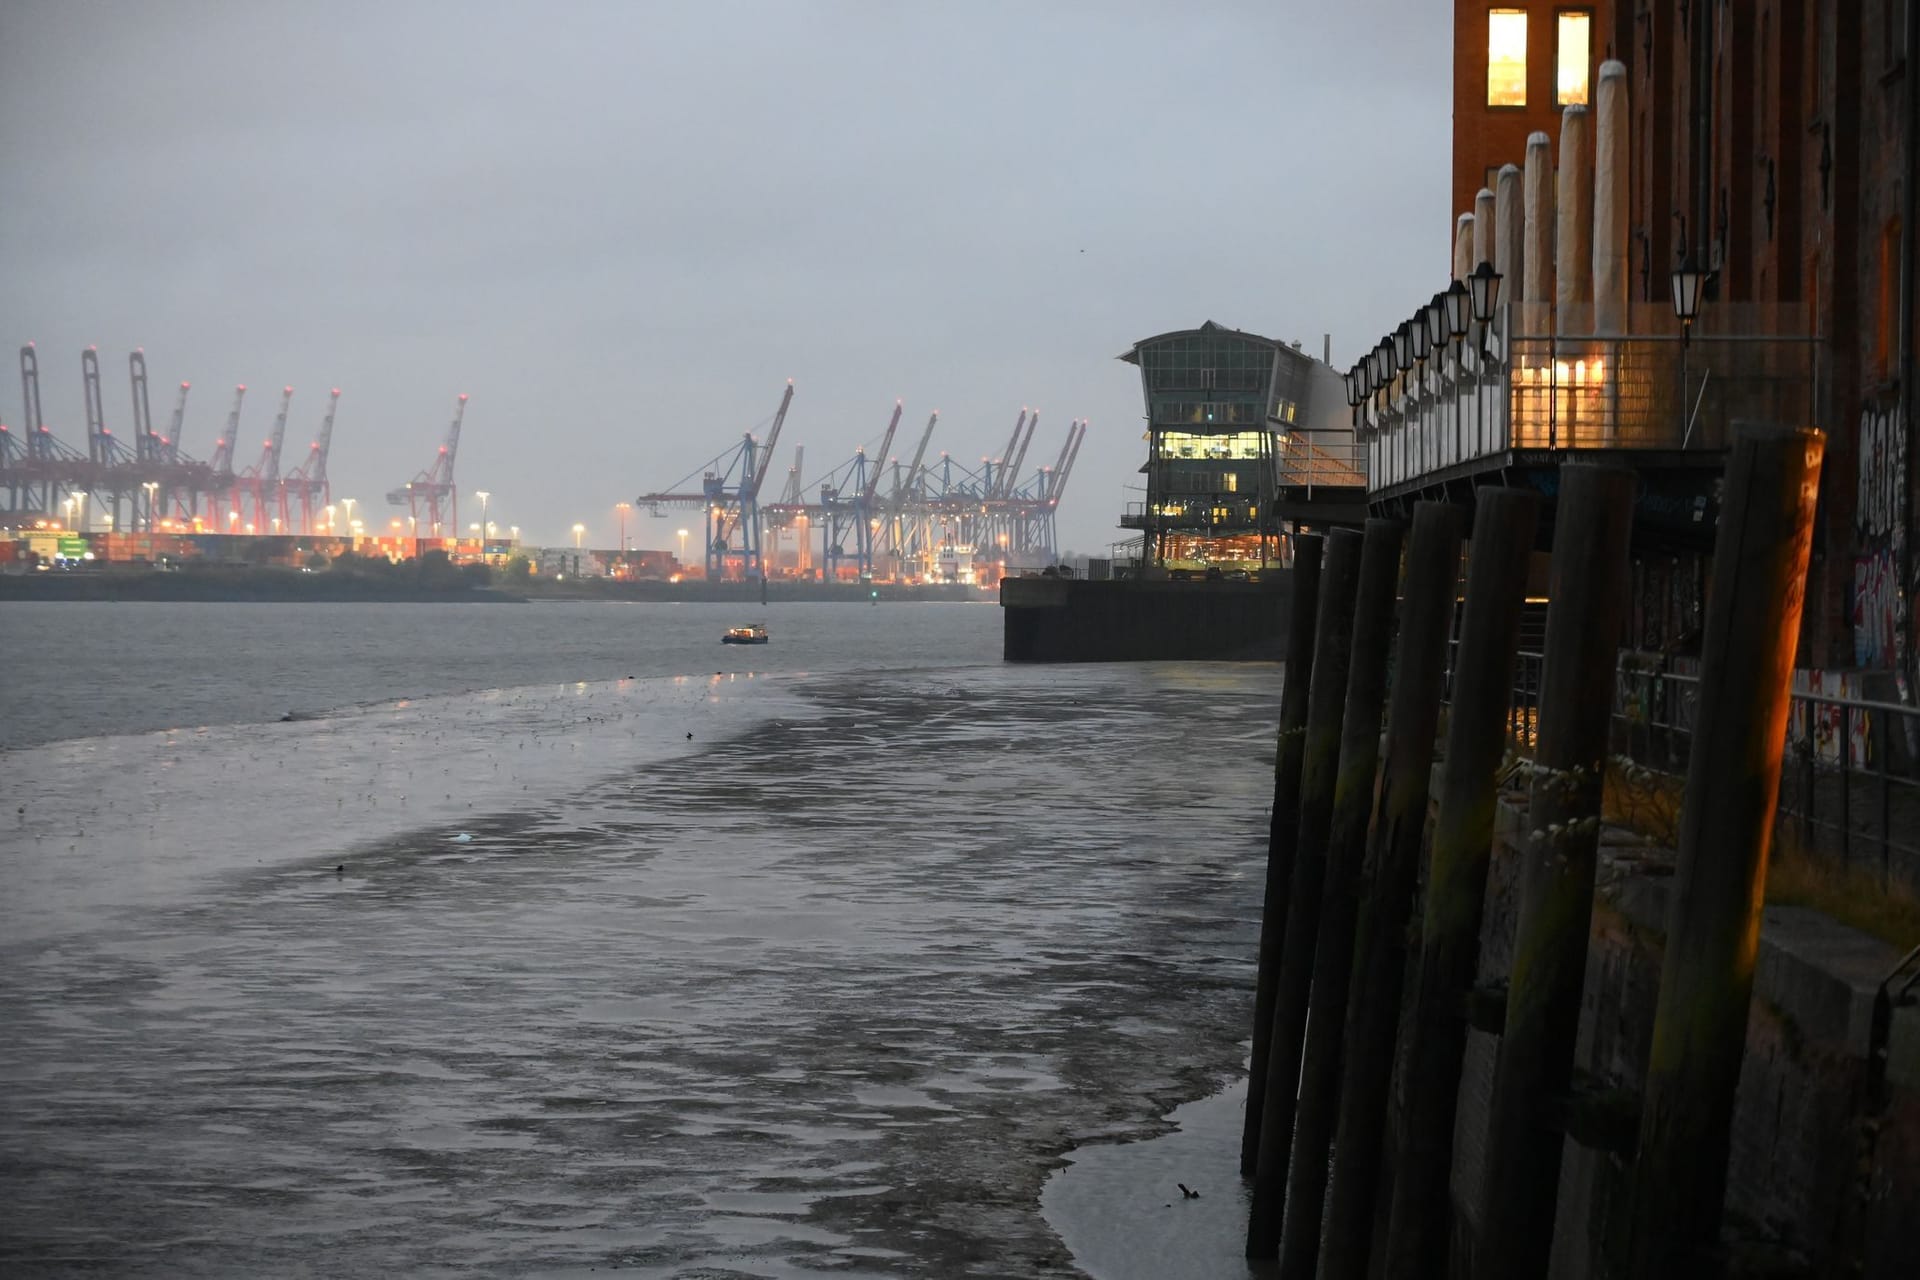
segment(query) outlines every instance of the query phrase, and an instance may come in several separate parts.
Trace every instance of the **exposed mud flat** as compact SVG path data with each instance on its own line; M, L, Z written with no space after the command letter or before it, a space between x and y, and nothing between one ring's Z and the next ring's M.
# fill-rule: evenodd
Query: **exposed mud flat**
M1277 673L1270 667L1138 666L801 678L731 722L719 694L660 701L686 717L713 704L715 731L673 751L664 732L611 772L554 770L553 735L618 733L616 687L586 687L551 724L523 725L544 763L535 786L506 736L458 750L495 799L470 817L346 822L334 791L277 788L274 745L327 726L255 726L191 770L217 770L229 806L265 808L299 852L257 859L218 831L262 819L173 812L159 762L102 746L101 792L143 797L155 820L217 833L185 871L138 895L94 889L50 865L121 868L172 856L165 840L97 812L94 836L0 829L0 869L44 891L0 912L0 1263L9 1269L137 1274L633 1274L660 1277L1079 1275L1041 1209L1042 1189L1070 1149L1166 1133L1169 1110L1210 1093L1242 1064L1264 842ZM453 698L410 715L355 720L358 747L423 769L469 710ZM62 794L78 806L87 760L68 750ZM1211 1179L1196 1204L1223 1211L1235 1192Z

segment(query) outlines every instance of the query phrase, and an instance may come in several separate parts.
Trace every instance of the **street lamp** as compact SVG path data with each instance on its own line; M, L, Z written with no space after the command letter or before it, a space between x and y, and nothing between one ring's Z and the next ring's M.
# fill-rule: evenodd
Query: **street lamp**
M689 530L682 528L677 531L677 535L679 540L679 560L684 567L685 553L685 546Z
M328 533L332 534L334 530L336 506L330 503L324 507L326 518L326 528Z
M353 510L358 500L343 497L340 501L345 510L345 516L350 527L353 520Z
M1504 277L1495 270L1490 262L1483 259L1466 281L1470 292L1474 321L1483 326L1491 324L1498 302L1500 285Z
M575 523L572 527L575 542L576 550L580 550L582 543L582 539L585 529L584 523Z
M623 556L627 550L627 543L625 530L626 516L632 504L625 502L620 502L615 504L616 509L619 514L619 549Z
M1695 257L1689 255L1671 273L1672 303L1676 317L1682 322L1683 346L1688 342L1692 323L1697 318L1705 290L1718 274L1703 268Z
M150 533L154 532L155 518L155 496L159 486L157 482L150 481L142 483L147 495L147 531Z
M487 509L491 494L487 491L475 491L481 503L481 512L482 518L480 526L481 532L481 542L480 551L482 562L486 562L486 552L484 540L487 523Z

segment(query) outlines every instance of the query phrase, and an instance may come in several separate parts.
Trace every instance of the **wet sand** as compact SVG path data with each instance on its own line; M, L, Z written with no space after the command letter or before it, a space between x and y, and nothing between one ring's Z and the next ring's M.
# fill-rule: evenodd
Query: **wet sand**
M109 852L5 833L5 871L50 886L57 918L26 930L22 904L0 913L0 1020L15 1031L0 1047L0 1263L11 1271L134 1274L635 1274L648 1277L1080 1275L1040 1201L1069 1151L1164 1133L1169 1110L1212 1093L1242 1065L1270 768L1273 668L1146 666L800 679L754 725L668 753L659 732L631 766L551 776L507 802L522 767L505 737L458 758L499 799L466 817L328 839L329 792L276 812L303 852L251 861L224 844L149 893L108 895L95 907L45 863L64 856L117 868L171 855L120 835ZM459 717L458 702L382 727L384 758L405 758ZM223 765L232 797L256 789L287 726L271 726ZM524 728L547 758L619 721ZM110 787L180 824L161 779L117 776ZM1211 1179L1187 1218L1223 1211L1234 1192Z

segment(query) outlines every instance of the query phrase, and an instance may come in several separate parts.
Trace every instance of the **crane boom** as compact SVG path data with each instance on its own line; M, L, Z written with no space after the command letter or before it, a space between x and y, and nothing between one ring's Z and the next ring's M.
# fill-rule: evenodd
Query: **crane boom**
M109 438L104 422L103 401L100 379L97 349L91 346L82 351L83 378L90 461L99 464L111 461Z
M794 394L793 380L789 378L780 405L772 422L766 442L757 448L758 457L751 459L755 464L752 469L752 475L743 477L740 498L743 508L756 500L770 459L776 447L781 430Z
M164 448L154 434L151 422L147 375L143 349L136 349L128 355L136 457L140 462L159 461L164 457Z
M1039 411L1034 411L1028 421L1025 433L1021 438L1017 449L1008 466L1003 470L1000 483L1001 497L1011 497L1017 487L1019 472L1034 436L1039 418Z
M179 387L170 422L168 434L161 441L167 462L180 462L183 457L180 448L184 419L184 414L191 383L183 381Z
M863 503L870 502L876 492L888 454L903 412L903 402L897 399L890 421L884 435L872 469L861 497Z
M227 420L223 437L217 441L210 465L215 474L232 474L241 410L246 388L245 384L238 384Z
M1056 504L1064 489L1089 425L1087 420L1079 420L1076 432L1070 432L1071 443L1062 467L1055 475L1049 500Z
M893 496L893 502L896 512L903 507L916 481L923 462L926 450L939 416L936 409L931 415L918 442L912 461L905 474L904 480L897 486Z
M1029 410L1023 406L1007 444L997 459L1003 466L1006 459L1010 458L1018 442L1025 425ZM995 481L982 496L989 497L997 496L999 487L998 478L1003 473L997 470L994 474Z

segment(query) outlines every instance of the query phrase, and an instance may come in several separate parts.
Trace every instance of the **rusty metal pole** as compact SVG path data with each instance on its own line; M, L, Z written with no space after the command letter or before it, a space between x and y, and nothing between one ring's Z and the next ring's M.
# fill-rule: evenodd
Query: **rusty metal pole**
M1400 1012L1413 896L1430 805L1430 786L1448 638L1459 578L1464 512L1457 506L1423 501L1415 507L1408 552L1378 812L1364 868L1343 1050L1343 1079L1318 1271L1320 1280L1365 1280L1368 1270L1388 1094Z
M1454 664L1441 791L1433 830L1418 962L1412 997L1416 1007L1403 1051L1408 1084L1393 1183L1384 1275L1391 1280L1425 1280L1445 1268L1452 1216L1449 1183L1456 1105L1466 1038L1465 1003L1475 978L1487 875L1495 824L1497 775L1506 747L1506 723L1528 568L1538 517L1538 497L1527 491L1492 487L1478 489L1464 609Z
M1724 1199L1734 1096L1744 1051L1761 911L1824 438L1814 430L1754 426L1737 429L1728 470L1703 639L1699 712L1681 819L1677 867L1645 1091L1631 1208L1631 1274L1652 1280L1708 1274L1716 1251Z
M1267 865L1258 954L1251 1056L1241 1152L1241 1174L1251 1178L1256 1170L1260 1120L1265 1096L1269 1043L1297 828L1301 770L1324 539L1316 534L1295 536L1287 650L1276 747Z
M1520 900L1504 1024L1493 1076L1481 1229L1474 1253L1475 1280L1531 1280L1549 1273L1564 1135L1563 1114L1569 1090L1590 936L1603 785L1621 633L1629 595L1629 548L1637 473L1626 467L1566 465L1561 468L1535 766L1528 807L1529 834L1521 854Z
M1373 810L1404 528L1397 520L1369 519L1365 527L1341 745L1327 849L1319 928L1311 973L1310 1001L1289 1167L1282 1203L1281 1277L1312 1277L1317 1258L1329 1152L1337 1112L1341 1045L1352 964L1358 885Z
M1301 1049L1322 891L1351 653L1351 635L1363 540L1360 531L1338 528L1329 535L1323 567L1300 785L1299 817L1266 1074L1266 1086L1246 1249L1249 1258L1272 1258L1277 1252L1281 1222L1274 1208L1282 1200L1293 1127Z

